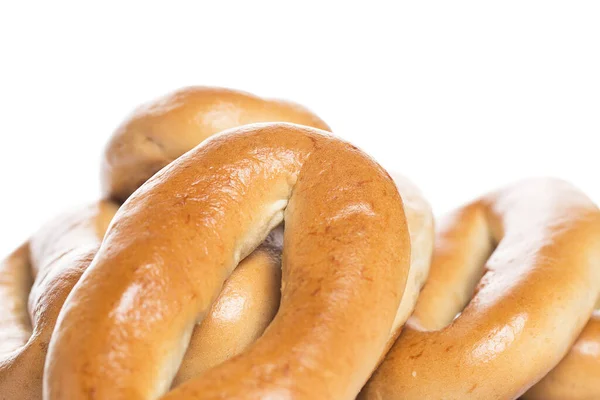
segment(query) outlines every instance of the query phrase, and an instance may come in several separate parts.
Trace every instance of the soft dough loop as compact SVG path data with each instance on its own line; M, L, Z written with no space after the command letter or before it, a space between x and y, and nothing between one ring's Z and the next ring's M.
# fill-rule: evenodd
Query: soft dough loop
M522 400L588 400L600 398L600 311L596 311L577 340L563 360L546 376L523 396Z
M39 230L29 241L0 264L0 303L2 307L0 318L0 400L38 400L42 398L42 379L47 350L54 327L63 303L83 272L90 263L99 246L110 221L116 212L117 206L109 202L100 202L59 216Z
M194 326L204 315L237 264L263 241L270 230L285 219L281 308L267 330L247 351L175 389L164 398L178 399L265 398L276 396L311 399L319 398L354 399L383 353L401 299L409 267L409 236L400 196L392 180L383 169L357 149L318 130L289 124L269 124L244 127L218 135L186 154L153 177L121 207L96 258L70 296L52 338L44 382L45 394L49 400L100 398L123 399L154 399L167 391L181 361Z
M565 182L547 179L525 181L492 194L462 208L445 220L437 234L430 275L406 328L361 394L361 399L515 399L554 367L568 351L592 314L600 290L600 213L595 205L582 193Z
M177 386L217 365L248 348L262 333L273 317L279 305L281 280L281 270L272 257L280 257L281 247L279 237L282 231L278 229L270 234L271 239L262 245L243 261L226 282L222 291L213 305L209 314L194 331L183 361L172 385ZM415 185L406 178L398 174L391 174L403 201L411 245L410 269L403 296L390 333L387 348L391 346L414 307L421 289L427 277L433 248L433 215L429 204ZM264 267L265 258L273 261Z
M102 186L104 195L123 202L140 186L162 168L212 135L228 129L252 123L273 122L286 122L309 126L329 131L328 125L316 115L301 105L285 100L267 99L245 92L230 89L200 86L180 89L137 108L121 125L113 135L106 149L102 170Z
M109 223L118 206L110 201L103 202L70 212L57 218L34 235L32 239L0 263L0 303L3 309L0 315L0 400L38 400L42 398L42 378L47 349L56 319L66 297L94 256ZM266 121L288 121L329 129L322 120L302 106L288 101L262 99L248 93L223 88L191 87L179 90L138 108L114 133L105 153L102 178L105 195L118 201L124 199L148 178L171 161L222 129L248 123ZM255 252L243 260L223 287L223 291L202 325L196 329L177 378L184 380L242 351L260 336L274 316L279 306L281 235L274 232ZM246 303L235 302L243 295ZM220 328L229 327L224 335Z

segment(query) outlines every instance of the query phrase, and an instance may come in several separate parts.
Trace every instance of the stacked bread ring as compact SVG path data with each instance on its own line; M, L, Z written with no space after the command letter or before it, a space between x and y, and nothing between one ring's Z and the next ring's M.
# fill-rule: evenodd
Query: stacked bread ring
M511 399L600 399L600 316L593 313L600 300L600 210L584 194L567 183L552 179L525 180L469 203L441 221L434 236L432 210L417 188L404 177L389 174L359 149L330 134L328 125L302 106L227 89L197 87L180 90L137 108L114 133L107 147L102 168L103 200L54 219L0 264L0 400L167 399Z

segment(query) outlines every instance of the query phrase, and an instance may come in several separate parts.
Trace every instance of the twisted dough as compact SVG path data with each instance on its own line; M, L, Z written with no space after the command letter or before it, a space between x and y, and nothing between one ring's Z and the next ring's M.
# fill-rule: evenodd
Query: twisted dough
M285 123L245 127L214 137L169 165L140 188L120 209L98 254L64 306L50 346L44 386L48 399L83 399L87 398L136 399L155 398L166 392L182 358L194 325L205 313L236 264L262 242L270 230L285 219L282 296L279 312L263 336L249 350L173 390L164 398L267 398L271 396L292 396L296 398L354 398L366 380L383 352L403 291L408 272L409 239L401 200L392 179L377 164L353 147L313 129Z
M518 397L556 365L567 352L590 317L600 290L600 214L597 208L584 194L560 180L530 180L492 194L462 208L443 224L437 235L430 276L421 294L417 306L404 331L361 394L362 399L512 399Z
M27 243L0 264L0 303L5 310L0 314L0 400L36 400L42 398L42 378L47 349L56 319L66 297L93 257L117 206L107 200L57 218L40 231ZM107 147L102 182L112 182L121 189L119 193L110 191L111 186L107 184L106 196L117 199L127 197L130 193L122 190L125 184L129 191L136 189L135 184L149 177L169 162L224 126L229 127L239 123L275 120L287 120L323 128L328 126L304 107L287 101L263 100L247 93L218 88L193 87L180 90L139 108L116 131ZM281 241L276 232L244 260L223 288L223 292L202 326L198 328L182 366L181 376L208 368L241 351L260 336L277 311L279 300L273 289L279 286ZM224 335L221 330L219 341L211 340L219 323L230 327ZM231 304L243 294L245 301L233 314ZM221 312L228 306L229 313Z

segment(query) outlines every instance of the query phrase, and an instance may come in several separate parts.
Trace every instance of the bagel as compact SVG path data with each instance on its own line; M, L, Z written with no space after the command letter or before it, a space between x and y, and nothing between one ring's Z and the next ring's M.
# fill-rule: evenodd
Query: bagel
M291 101L276 99L265 99L246 92L223 88L198 86L180 89L138 107L115 131L106 147L102 167L103 192L106 197L125 200L143 183L161 169L209 137L224 130L242 125L261 122L290 122L326 130L331 130L324 121L304 107ZM275 315L279 306L281 275L280 263L282 240L282 230L278 227L268 239L240 264L225 283L211 310L201 324L196 327L190 341L188 349L173 383L177 385L243 351L260 336Z
M206 317L194 329L184 357L172 384L173 388L199 375L229 359L245 350L261 336L274 317L279 307L281 280L281 257L283 237L282 227L277 227L259 247L241 262L224 284L220 293L212 305Z
M434 219L430 205L415 185L404 176L394 173L392 177L401 196L403 203L410 236L410 261L410 269L403 296L395 318L386 351L393 345L405 323L412 313L415 307L421 290L428 276L434 244Z
M383 169L357 149L316 129L289 124L268 124L243 127L215 136L170 164L135 192L120 209L97 255L65 303L51 341L44 379L44 392L47 399L143 399L160 397L167 391L181 361L194 326L203 317L237 263L258 246L272 229L285 219L281 305L276 316L265 333L247 351L172 390L164 399L277 397L354 399L383 353L402 295L409 268L410 240L400 196L391 178Z
M0 302L9 311L0 315L0 399L42 399L42 375L48 345L58 313L71 289L91 260L100 244L104 232L93 227L100 223L104 230L118 206L109 201L104 201L58 217L0 264ZM138 108L114 133L105 151L102 173L104 196L120 203L144 181L168 163L223 127L259 121L288 121L329 129L321 119L300 105L282 100L265 100L251 94L222 88L191 87L181 89ZM249 345L262 333L277 311L279 300L276 296L265 296L261 290L279 284L281 244L275 232L255 252L244 260L225 286L221 302L229 295L240 294L240 281L249 280L253 283L253 295L239 312L240 318L251 320L252 324L238 324L236 329L227 329L227 336L221 336L218 343L209 339L211 322L224 314L216 311L205 318L205 323L193 337L190 350L183 363L183 372L217 364ZM234 324L231 312L229 323Z
M101 178L103 200L60 216L42 228L0 264L0 400L166 399L281 398L308 399L470 399L579 400L600 398L600 211L582 192L563 181L551 179L528 180L496 191L460 208L439 225L433 257L433 220L430 207L413 184L401 176L392 177L361 151L327 133L329 126L301 105L222 88L187 87L139 107L117 128L105 150Z
M234 272L227 281L207 317L195 329L178 372L171 387L176 387L188 380L205 372L209 369L240 353L251 345L267 327L279 305L281 280L280 265L274 262L268 269L257 263L250 263L250 267L244 265L249 256ZM411 245L410 268L405 290L390 333L387 348L392 345L404 323L414 308L418 295L427 277L433 246L433 215L429 204L415 185L406 178L398 174L391 174L403 201ZM281 253L282 230L278 229L270 234L274 239L267 241L271 250L269 254L275 257ZM238 334L248 330L254 334ZM253 254L258 253L260 247ZM258 302L259 306L254 306Z
M329 130L328 125L303 107L288 101L262 99L248 93L219 88L192 87L181 89L137 108L116 131L105 150L102 179L106 197L118 198L128 197L139 185L163 167L186 152L211 135L223 129L246 123L281 120ZM173 383L174 387L202 373L246 349L263 333L279 307L281 276L279 257L281 250L281 232L275 234L266 247L261 247L238 268L226 282L211 311L193 333L185 356ZM419 292L426 278L432 249L433 233L433 219L429 205L415 186L404 177L396 176L395 180L405 203L413 250L413 255L407 287L390 335L389 348L412 311Z
M136 189L162 168L212 135L228 129L252 123L273 122L289 122L329 131L329 126L317 116L299 104L284 100L262 98L245 92L222 88L198 86L183 88L140 106L123 122L113 135L106 148L102 168L101 178L103 195L121 202L126 200Z
M62 304L83 271L89 265L116 210L116 206L109 202L101 202L59 216L40 229L31 239L0 264L0 303L3 309L0 318L0 400L38 400L42 398L42 378L45 359L52 332Z
M588 400L600 398L600 311L596 311L577 340L563 360L545 377L522 396L523 400Z
M106 148L103 169L103 182L127 182L124 196L129 196L138 186L137 182L144 181L156 172L206 138L222 129L242 123L275 120L283 120L329 130L328 126L319 118L297 104L279 100L265 100L247 93L218 88L195 87L182 89L140 107L119 127ZM277 258L281 251L280 240L270 240L267 248L256 249L259 253L248 258L248 265L241 265L227 281L211 312L193 332L188 349L173 383L174 387L205 371L244 350L259 337L275 314L279 305L281 275ZM404 177L397 176L395 180L405 202L415 255L411 264L409 283L390 336L390 346L413 308L419 291L427 275L432 246L433 220L430 208L416 187ZM119 199L118 190L106 190L105 195ZM244 304L244 309L236 309L235 304ZM222 314L219 309L236 310ZM106 183L105 189L112 186Z
M360 395L360 399L515 399L550 371L568 351L592 314L600 288L600 211L583 193L564 182L552 178L526 181L493 193L460 209L444 222L437 235L430 274L407 326Z

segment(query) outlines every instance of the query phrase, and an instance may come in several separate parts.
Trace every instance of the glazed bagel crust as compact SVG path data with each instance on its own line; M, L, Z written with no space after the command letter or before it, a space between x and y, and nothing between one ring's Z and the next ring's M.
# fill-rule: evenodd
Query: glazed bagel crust
M224 88L206 87L188 87L176 91L138 107L116 130L106 148L102 171L102 179L105 196L124 200L143 183L162 168L209 137L223 130L245 124L272 121L291 122L328 130L328 126L317 116L302 106L286 100L266 99L244 92ZM282 231L275 232L253 253L243 260L225 283L221 293L200 325L194 330L186 354L173 384L177 385L243 351L261 335L277 312L280 300Z
M303 106L289 101L263 98L245 92L222 88L206 87L199 86L181 89L139 107L126 119L113 135L106 149L102 170L102 186L104 196L123 202L140 186L158 171L209 137L224 130L252 123L269 122L289 122L329 131L330 129L326 123Z
M0 302L7 311L0 314L0 400L25 399L38 400L42 398L42 376L47 347L60 309L66 297L94 256L110 220L116 211L117 205L104 201L58 217L34 235L32 239L0 264ZM280 100L267 100L242 92L219 88L196 87L182 89L138 108L115 132L107 148L103 168L103 182L126 183L128 189L116 195L108 189L105 196L123 200L149 177L172 160L223 128L251 122L272 120L293 121L326 129L328 125L300 105ZM242 351L258 338L275 315L279 305L279 288L281 281L280 261L282 234L275 232L256 251L243 260L225 284L222 292L201 325L195 329L175 383L186 380Z
M47 224L41 229L22 247L0 264L0 300L3 310L0 320L0 344L2 348L0 355L0 400L38 400L42 398L42 378L47 349L60 310L67 296L85 269L89 265L116 210L116 206L108 202L101 202L62 215Z
M494 193L461 209L443 224L438 232L429 279L422 292L414 314L382 364L361 393L361 399L513 399L522 394L556 365L567 352L589 319L597 300L600 287L600 214L597 208L585 195L566 183L558 180L530 180Z
M136 192L121 208L94 262L68 298L52 339L43 383L46 399L154 399L167 391L181 361L194 326L203 317L237 263L261 243L269 231L285 219L281 308L267 330L247 351L170 392L165 398L199 399L292 397L298 399L353 399L377 363L389 335L408 272L409 239L402 203L396 187L385 171L357 149L318 130L289 124L269 124L244 127L216 136L169 165Z
M523 400L591 400L600 398L600 311L596 311L565 358L546 376L523 396Z
M209 314L194 331L183 361L173 383L175 387L247 349L264 331L274 316L279 306L281 281L280 256L282 230L276 229L263 244L241 263L226 282L218 298L213 305ZM419 292L427 277L433 248L433 215L429 204L415 185L406 178L397 174L391 174L403 201L411 245L410 270L400 305L390 334L386 351L393 344L406 320L414 308Z
M220 294L212 305L208 314L194 330L183 360L171 386L175 387L238 354L245 350L261 336L274 317L279 307L281 283L281 258L283 235L283 228L278 226L260 246L241 262L224 284Z
M431 207L418 188L408 179L398 174L391 174L402 198L409 231L411 244L410 257L410 271L404 289L404 293L396 315L385 353L387 352L399 335L402 328L414 309L421 290L427 279L433 250L434 238L434 219Z

